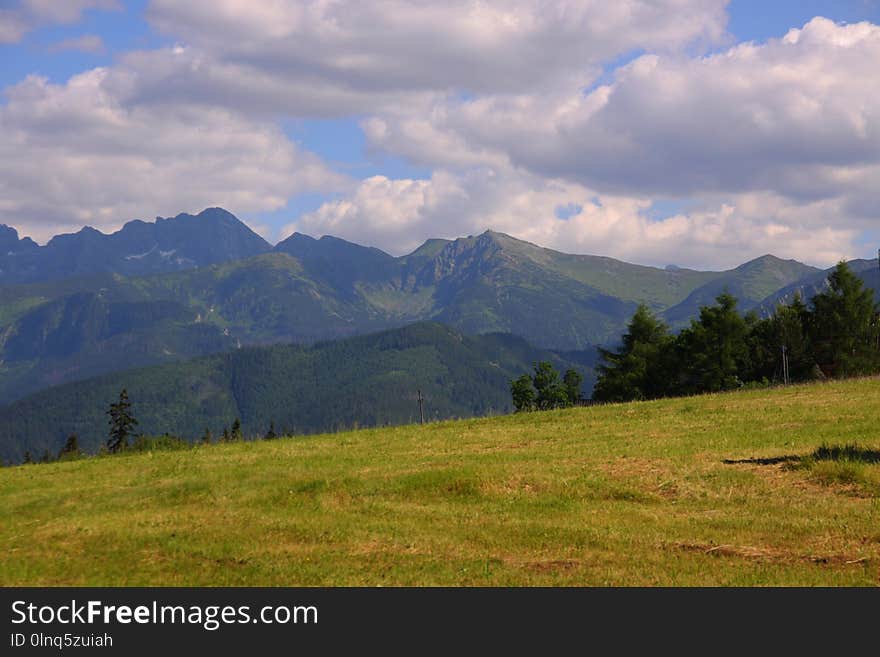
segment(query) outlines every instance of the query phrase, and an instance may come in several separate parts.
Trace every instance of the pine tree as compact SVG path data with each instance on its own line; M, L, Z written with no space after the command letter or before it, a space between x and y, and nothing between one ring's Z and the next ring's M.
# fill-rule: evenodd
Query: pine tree
M58 457L59 459L76 457L82 455L78 443L78 437L76 433L71 433L66 440L64 445L60 451Z
M676 341L677 363L686 364L683 368L685 376L681 392L687 394L735 389L743 385L743 378L750 369L748 335L748 326L745 320L737 311L737 299L725 291L717 297L715 305L701 307L699 319L692 320L691 326L681 332Z
M131 405L128 395L127 390L123 388L120 394L118 402L111 404L109 409L106 413L109 417L110 431L107 446L110 453L116 453L125 449L128 445L128 439L133 429L138 423L131 413Z
M277 435L275 429L274 420L270 424L269 430L267 432L264 436L264 439L269 440L277 438Z
M813 379L816 366L807 332L809 321L809 311L798 294L790 305L779 304L770 318L750 320L750 315L746 317L749 328L750 370L747 376L748 380L759 381L764 380L782 382L785 377L786 364L791 382Z
M221 442L226 443L230 442L230 434L229 429L226 425L225 427L224 425L222 433Z
M818 364L826 376L846 376L870 373L876 370L879 361L878 356L878 319L872 290L865 288L860 278L856 276L845 262L840 262L828 278L828 289L814 296L811 301L812 309L810 314L809 335Z
M230 440L234 442L242 441L243 437L240 419L236 417L231 428Z
M23 457L23 463L26 464L30 464L34 463L30 450L26 450Z
M653 398L663 396L669 392L671 375L670 366L672 339L665 324L658 320L644 304L640 304L630 321L623 336L620 350L616 351L599 348L600 357L604 362L598 366L598 378L592 396L596 401L619 402Z

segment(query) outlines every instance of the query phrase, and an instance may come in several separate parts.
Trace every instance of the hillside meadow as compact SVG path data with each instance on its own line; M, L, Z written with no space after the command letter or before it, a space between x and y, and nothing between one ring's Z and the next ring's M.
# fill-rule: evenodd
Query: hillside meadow
M4 585L743 585L879 585L880 576L880 378L866 379L508 416L117 456L0 469L0 582ZM848 450L818 449L823 446L851 446Z

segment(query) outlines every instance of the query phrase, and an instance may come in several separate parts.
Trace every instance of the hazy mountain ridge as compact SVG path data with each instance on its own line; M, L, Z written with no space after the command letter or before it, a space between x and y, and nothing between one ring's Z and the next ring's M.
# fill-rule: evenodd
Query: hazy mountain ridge
M827 288L827 279L834 267L823 270L818 270L794 282L775 291L764 299L756 306L756 310L763 316L771 314L779 303L789 304L798 294L806 302L816 294ZM875 301L880 304L880 268L878 268L878 260L855 259L848 262L850 267L861 279L866 286L874 290Z
M272 250L268 243L230 213L220 208L209 208L196 215L180 214L173 218L157 218L155 222L131 221L114 233L105 234L87 226L76 233L55 236L43 247L28 238L18 240L18 231L7 226L0 226L0 285L46 281L101 272L137 276L176 271L257 255Z
M771 255L765 255L719 275L691 292L685 300L663 312L663 317L674 329L683 326L698 313L701 306L712 304L717 296L726 291L738 298L740 310L749 310L761 304L767 296L792 283L820 274L823 270L792 260L783 260Z

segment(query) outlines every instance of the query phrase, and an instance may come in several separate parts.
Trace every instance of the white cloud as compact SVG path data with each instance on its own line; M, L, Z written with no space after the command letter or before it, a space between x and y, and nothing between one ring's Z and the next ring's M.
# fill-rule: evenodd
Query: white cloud
M738 196L727 202L720 199L705 199L699 208L659 220L649 218L650 199L601 194L575 183L544 178L509 169L499 170L484 168L461 174L440 170L428 180L393 180L380 176L365 180L349 198L328 203L283 229L286 236L295 230L313 235L332 234L357 242L379 246L399 255L410 251L431 236L451 238L492 229L565 252L596 253L631 261L662 265L668 264L717 269L736 266L745 260L768 253L827 265L852 254L855 231L829 226L826 217L841 210L836 202L823 201L798 205L777 196L763 194Z
M74 230L86 224L109 231L127 220L199 210L218 204L238 213L281 209L290 197L304 191L339 190L349 183L344 177L329 170L317 157L295 147L277 126L253 121L222 108L193 108L185 105L146 108L126 103L112 69L98 68L72 78L62 86L34 76L7 90L8 103L0 108L0 222L12 225L39 240L63 230Z
M373 146L407 156L427 165L449 166L459 162L508 162L544 176L564 178L613 193L671 195L770 191L804 201L862 192L877 188L880 140L880 27L867 23L842 26L817 17L802 29L762 45L745 43L710 57L644 55L617 71L613 82L584 95L579 88L561 89L554 94L487 95L465 101L445 101L428 112L400 110L396 115L372 117L363 123Z
M11 8L0 10L0 43L18 43L27 32L44 24L71 24L79 21L84 11L92 9L117 10L121 8L118 0L21 0L9 3Z
M194 101L212 103L221 98L254 111L316 116L358 114L414 104L420 106L436 95L500 92L535 92L563 84L581 85L598 76L605 61L640 48L674 50L695 42L715 43L724 36L726 0L618 0L612 4L601 0L512 0L494 3L466 0L432 3L415 0L322 0L254 3L242 0L191 0L185 3L168 0L153 0L147 14L156 26L188 44L176 60L151 54L140 54L140 68L149 69L145 81L152 99L164 99L169 89Z
M880 208L880 47L880 27L867 23L840 25L819 17L767 44L744 43L708 57L647 54L616 71L613 80L584 94L579 88L558 88L554 93L488 94L464 100L445 99L428 110L402 107L361 121L372 147L403 156L424 166L460 169L484 166L518 173L531 189L546 189L551 181L563 181L612 199L692 198L692 213L657 222L646 221L633 207L617 212L593 210L562 224L537 219L551 216L546 207L536 212L536 223L517 229L540 243L658 263L669 259L692 265L730 264L766 252L827 264L842 256L865 255L857 241L861 232L876 229Z

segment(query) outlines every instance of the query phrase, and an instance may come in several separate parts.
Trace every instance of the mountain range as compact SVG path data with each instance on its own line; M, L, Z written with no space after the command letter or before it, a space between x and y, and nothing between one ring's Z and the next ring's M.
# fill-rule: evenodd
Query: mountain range
M27 237L20 240L16 229L0 225L0 285L48 281L99 273L114 273L126 276L138 276L182 270L248 257L272 251L268 243L230 213L220 208L209 208L195 216L183 213L173 218L156 218L155 222L129 221L121 230L108 235L88 226L76 233L55 236L44 246L40 246Z
M87 228L75 234L55 237L43 248L26 239L16 241L28 258L8 254L4 273L19 283L0 285L0 402L7 402L42 388L124 368L184 359L244 346L285 342L308 343L369 332L425 320L439 321L469 334L510 331L544 348L581 349L614 341L639 302L645 302L675 326L682 325L725 288L740 298L742 309L758 307L776 292L823 275L820 269L766 255L729 271L713 272L639 266L604 257L562 254L495 232L453 240L432 239L407 256L398 257L329 236L316 239L296 233L273 248L229 213L216 207L195 215L184 214L150 224L135 220L110 236Z
M545 349L580 350L615 341L640 301L646 303L677 328L725 288L740 297L742 309L754 308L779 291L823 275L820 269L767 255L727 271L713 272L641 266L599 256L565 254L491 231L454 240L432 239L401 258L327 235L318 239L296 233L273 247L227 211L212 207L196 215L183 214L151 223L134 220L109 236L87 227L75 234L57 236L42 247L8 227L0 228L4 252L0 262L0 399L3 404L44 388L121 369L184 359L246 346L293 342L304 344L372 332L427 320L440 322L472 335L490 332L512 332Z

